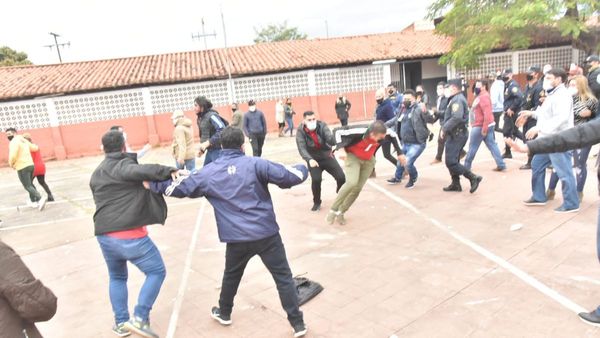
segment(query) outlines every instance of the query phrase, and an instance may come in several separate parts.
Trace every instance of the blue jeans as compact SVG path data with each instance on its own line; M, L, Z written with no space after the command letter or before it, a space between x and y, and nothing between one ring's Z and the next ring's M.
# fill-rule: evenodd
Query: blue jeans
M398 163L395 175L395 179L401 179L403 175L405 168L408 172L410 180L416 180L418 176L417 168L413 165L418 158L426 148L426 144L419 144L405 143L403 147L403 152L406 156L407 160L406 166L402 166L398 161Z
M498 168L506 169L506 165L503 159L500 151L495 140L493 125L488 128L488 132L485 138L482 134L482 127L474 127L471 129L470 136L469 149L464 162L465 167L469 170L471 169L472 163L481 144L481 142L484 142L486 146L491 153L495 161Z
M160 252L148 236L138 239L121 239L100 235L97 239L107 265L110 279L109 286L109 295L115 317L116 324L125 322L130 319L128 307L128 292L127 285L128 275L127 262L129 261L145 274L146 278L139 293L138 302L134 309L134 315L145 321L149 321L149 314L156 299L166 275L166 270Z
M194 171L195 169L195 158L187 160L184 160L184 165L180 165L176 160L176 168L179 169L185 169L189 171Z
M288 127L285 129L284 133L287 133L288 129L290 131L290 135L293 135L294 124L293 120L293 116L291 117L286 117L285 119L287 123Z
M582 192L584 188L586 182L587 176L587 161L592 147L585 147L587 148L578 149L573 151L574 157L574 161L576 172L577 192ZM549 190L555 190L558 183L559 179L555 172L553 172L550 179L549 186Z
M220 155L221 153L221 149L215 149L209 148L205 155L205 159L204 166L205 166L217 159Z
M540 202L547 201L545 189L545 180L546 170L551 163L555 171L562 183L562 191L564 200L563 205L566 209L575 209L579 207L579 200L576 189L576 184L572 169L570 152L565 152L561 153L541 154L534 155L532 162L532 185L533 199Z

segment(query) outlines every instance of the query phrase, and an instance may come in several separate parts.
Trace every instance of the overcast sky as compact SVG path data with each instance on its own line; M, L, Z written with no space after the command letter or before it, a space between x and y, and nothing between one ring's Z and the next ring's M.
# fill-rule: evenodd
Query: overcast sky
M398 31L415 21L424 18L429 0L398 0L390 2L328 0L272 1L262 0L224 0L220 1L180 0L30 0L26 1L8 1L2 5L3 13L0 23L0 44L28 53L30 60L36 64L58 63L56 50L43 47L54 42L48 31L62 34L58 42L70 42L72 46L61 49L64 62L136 56L205 49L202 40L192 40L191 34L201 31L201 18L204 18L207 33L216 31L217 37L208 37L208 48L219 48L224 46L223 33L220 10L224 12L229 46L252 44L255 36L253 28L287 20L290 26L296 26L311 38L326 38L326 19L328 23L330 37Z

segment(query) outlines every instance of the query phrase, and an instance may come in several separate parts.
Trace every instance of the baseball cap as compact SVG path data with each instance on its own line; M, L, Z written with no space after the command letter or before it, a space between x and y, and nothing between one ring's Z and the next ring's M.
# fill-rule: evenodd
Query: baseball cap
M586 63L595 62L600 62L600 57L597 55L591 55L587 57L585 61Z
M514 74L513 73L512 68L506 68L502 71L502 75Z
M527 73L541 73L542 71L541 67L538 65L533 65L528 68Z

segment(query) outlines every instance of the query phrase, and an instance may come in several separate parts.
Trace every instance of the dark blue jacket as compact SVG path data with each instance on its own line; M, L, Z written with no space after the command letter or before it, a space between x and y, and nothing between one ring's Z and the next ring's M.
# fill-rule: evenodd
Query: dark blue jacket
M187 177L182 177L176 181L169 180L161 182L152 182L150 186L152 191L179 198L188 197L206 197L213 206L220 240L227 243L256 241L277 234L279 229L276 219L270 194L268 188L269 183L275 184L282 188L289 188L306 180L308 173L306 166L301 164L290 167L275 163L256 157L247 157L240 150L224 149L218 159Z
M243 121L243 128L245 133L249 138L253 134L263 134L263 135L267 133L267 124L263 112L259 110L253 112L249 111L244 114Z
M523 101L523 95L520 87L518 83L514 80L510 80L510 81L506 83L505 89L504 102L504 109L505 113L510 108L516 115L520 112Z
M377 106L376 111L376 117L375 119L383 122L387 122L395 117L394 110L392 103L389 99L387 99Z

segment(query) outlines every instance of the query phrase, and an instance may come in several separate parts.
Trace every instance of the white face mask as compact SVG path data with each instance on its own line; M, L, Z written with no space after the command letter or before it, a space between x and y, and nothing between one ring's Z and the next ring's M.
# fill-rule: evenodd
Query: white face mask
M307 129L309 129L311 131L315 130L317 126L317 122L316 120L314 121L307 121L306 124Z
M550 91L554 89L554 87L552 83L548 80L544 79L543 84L543 89L546 91Z
M569 86L568 91L572 96L574 96L578 95L578 89L575 87L570 87Z
M445 88L443 93L445 97L449 97L451 96L451 92L449 88Z
M250 112L255 112L256 110L256 106L250 106L249 109Z

